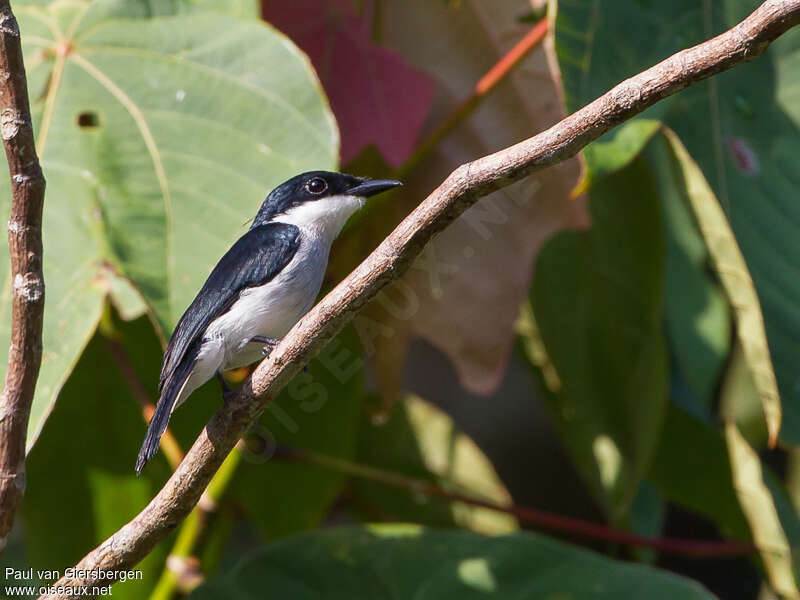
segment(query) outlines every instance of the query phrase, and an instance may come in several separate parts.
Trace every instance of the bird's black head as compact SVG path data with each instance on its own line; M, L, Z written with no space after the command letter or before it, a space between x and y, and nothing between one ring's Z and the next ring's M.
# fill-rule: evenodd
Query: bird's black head
M366 198L402 184L398 181L390 180L373 180L340 173L324 171L311 171L293 177L272 190L263 203L254 220L253 227L265 224L301 205L322 202L340 197L351 197Z

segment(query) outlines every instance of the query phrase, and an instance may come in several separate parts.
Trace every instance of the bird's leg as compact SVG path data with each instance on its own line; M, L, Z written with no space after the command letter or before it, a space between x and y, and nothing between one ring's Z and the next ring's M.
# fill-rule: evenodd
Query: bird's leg
M255 342L264 344L262 351L262 355L265 357L269 356L272 350L277 346L280 341L279 339L262 336L252 336L249 341L251 342Z
M226 403L232 399L236 395L236 391L229 385L220 371L216 371L216 375L219 382L222 388L222 393L223 401Z

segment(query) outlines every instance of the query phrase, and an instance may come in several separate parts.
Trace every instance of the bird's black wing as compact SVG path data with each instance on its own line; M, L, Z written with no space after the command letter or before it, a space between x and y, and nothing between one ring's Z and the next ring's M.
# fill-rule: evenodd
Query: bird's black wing
M206 329L212 321L227 311L238 298L242 289L263 285L272 279L288 264L295 254L300 242L300 230L294 225L282 223L269 223L253 228L241 237L220 260L191 304L180 319L168 344L165 354L159 384L159 392L178 366L191 345L201 339Z

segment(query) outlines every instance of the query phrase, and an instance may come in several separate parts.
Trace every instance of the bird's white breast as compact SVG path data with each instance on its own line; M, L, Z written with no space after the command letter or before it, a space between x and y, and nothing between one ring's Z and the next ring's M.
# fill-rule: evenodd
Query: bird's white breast
M315 240L302 238L297 251L285 268L275 277L264 285L243 291L229 310L210 324L204 337L208 342L219 341L224 353L222 368L227 369L245 365L260 359L262 343L248 343L253 336L281 339L311 307L320 289L327 263L329 248Z
M285 268L269 282L261 286L243 291L229 310L209 325L199 358L202 362L204 353L212 363L223 353L221 369L235 368L260 360L263 344L248 342L253 336L260 336L278 339L283 337L312 306L320 290L327 265L331 244L349 217L364 204L363 198L351 196L339 196L300 205L275 218L275 221L292 224L300 228L300 246Z

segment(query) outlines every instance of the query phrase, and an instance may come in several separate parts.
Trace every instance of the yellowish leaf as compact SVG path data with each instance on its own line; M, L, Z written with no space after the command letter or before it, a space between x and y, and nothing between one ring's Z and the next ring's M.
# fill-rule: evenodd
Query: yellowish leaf
M790 548L771 495L763 480L761 464L758 456L745 440L734 423L728 421L725 432L734 488L747 521L750 527L755 544L763 561L771 585L781 596L789 598L800 598L800 594L793 575Z
M782 413L779 393L768 346L762 313L756 290L745 261L726 216L722 208L699 167L689 154L678 137L672 130L665 128L664 133L685 179L688 199L693 210L722 284L733 308L737 325L737 334L742 346L747 363L760 396L766 421L770 445L774 446L780 430Z

